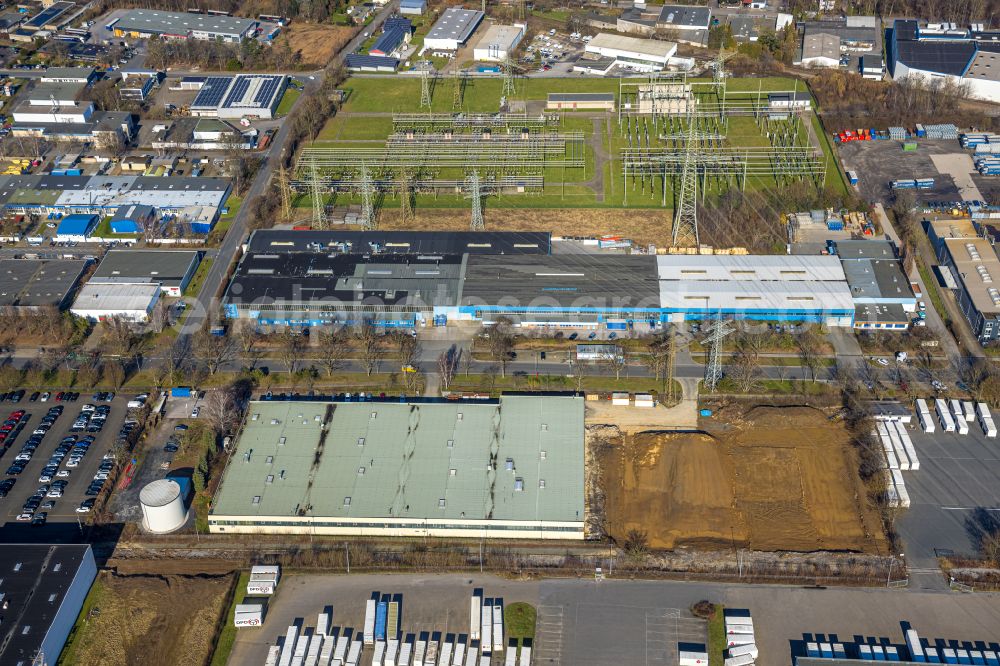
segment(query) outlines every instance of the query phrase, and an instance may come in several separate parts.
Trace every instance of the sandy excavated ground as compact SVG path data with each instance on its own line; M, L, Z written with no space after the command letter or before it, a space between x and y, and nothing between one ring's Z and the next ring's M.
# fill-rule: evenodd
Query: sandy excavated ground
M113 666L203 666L208 660L214 647L215 630L225 608L233 574L213 576L146 575L126 576L102 573L97 583L105 588L96 606L99 612L91 614L83 628L74 663Z
M741 419L731 420L713 434L649 432L618 436L601 448L601 485L605 495L606 528L621 544L632 528L647 533L649 547L667 549L683 546L714 548L744 547L768 551L797 551L840 550L875 553L885 546L875 508L871 506L856 471L858 466L843 425L829 422L822 412L809 408L787 408L756 408Z

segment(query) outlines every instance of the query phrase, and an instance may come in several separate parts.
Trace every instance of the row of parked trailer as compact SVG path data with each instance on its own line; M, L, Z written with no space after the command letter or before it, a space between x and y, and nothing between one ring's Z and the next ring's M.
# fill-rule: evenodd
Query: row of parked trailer
M376 592L366 602L364 624L360 633L350 628L332 626L332 607L318 614L315 628L307 629L294 625L288 626L283 643L270 647L264 666L359 666L366 648L372 648L371 666L490 666L501 663L499 657L507 648L503 666L530 666L532 650L530 644L519 646L514 638L506 647L504 640L503 601L499 598L484 598L482 590L476 590L471 599L470 632L466 634L427 632L401 634L399 625L401 598L397 595L384 595Z
M884 470L887 499L890 506L909 507L911 502L910 497L901 471L918 470L920 466L919 459L910 437L902 421L897 419L890 419L877 422L875 431L882 445L886 464Z
M905 631L905 646L889 644L888 639L880 638L844 643L818 642L807 642L805 648L806 656L815 659L824 659L874 661L893 662L949 664L976 664L986 666L1000 666L1000 659L994 649L996 645L977 641L974 647L967 643L965 647L957 647L955 641L950 642L951 647L944 647L948 642L939 640L932 644L920 638L916 630L910 628Z
M976 170L982 175L1000 175L1000 155L984 157L976 157L974 163Z
M933 189L935 180L932 178L922 178L920 179L906 179L890 181L890 186L892 190L913 189Z
M956 432L963 435L969 434L969 423L977 422L987 438L997 438L997 429L988 406L984 402L960 401L954 398L949 401L938 398L934 400L937 422L944 432ZM933 433L936 429L935 420L930 413L927 402L919 398L916 403L918 417L925 433Z
M750 611L746 609L724 609L724 620L727 644L724 661L724 666L754 666L758 657L758 650Z

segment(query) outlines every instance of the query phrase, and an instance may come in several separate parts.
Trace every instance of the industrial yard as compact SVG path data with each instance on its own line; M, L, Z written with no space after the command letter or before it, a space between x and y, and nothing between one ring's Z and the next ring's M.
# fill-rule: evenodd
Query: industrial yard
M885 546L878 519L856 474L857 466L844 425L830 422L820 409L756 407L745 411L737 407L723 410L702 433L641 433L607 441L601 457L602 487L606 493L605 514L606 527L618 543L624 543L633 529L646 533L650 548L695 547L709 549L749 548L762 551L809 551L822 550L879 553Z

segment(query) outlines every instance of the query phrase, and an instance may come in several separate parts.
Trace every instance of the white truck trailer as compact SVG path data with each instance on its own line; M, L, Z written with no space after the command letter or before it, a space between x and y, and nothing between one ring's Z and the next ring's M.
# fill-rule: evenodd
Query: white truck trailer
M919 470L920 464L917 456L916 451L909 433L903 423L896 421L894 425L908 459L909 459L910 470L914 471Z
M363 639L364 645L373 645L375 641L376 602L373 598L366 601L366 608L363 629Z
M493 619L492 633L493 649L494 652L501 652L504 648L503 607L498 603L494 603L492 615Z
M950 412L947 403L941 398L935 400L935 407L938 414L939 420L943 431L948 432L955 432L956 428L954 419Z
M480 640L480 636L483 599L480 594L475 594L470 597L470 613L469 640L472 641Z

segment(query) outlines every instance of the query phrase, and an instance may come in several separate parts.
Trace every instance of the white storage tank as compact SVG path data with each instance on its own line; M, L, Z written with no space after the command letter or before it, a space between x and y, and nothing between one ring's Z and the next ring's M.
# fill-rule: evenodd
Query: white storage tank
M160 479L150 483L141 490L139 498L143 514L143 526L147 531L155 533L168 533L176 530L183 526L187 518L187 513L179 484L174 479Z

